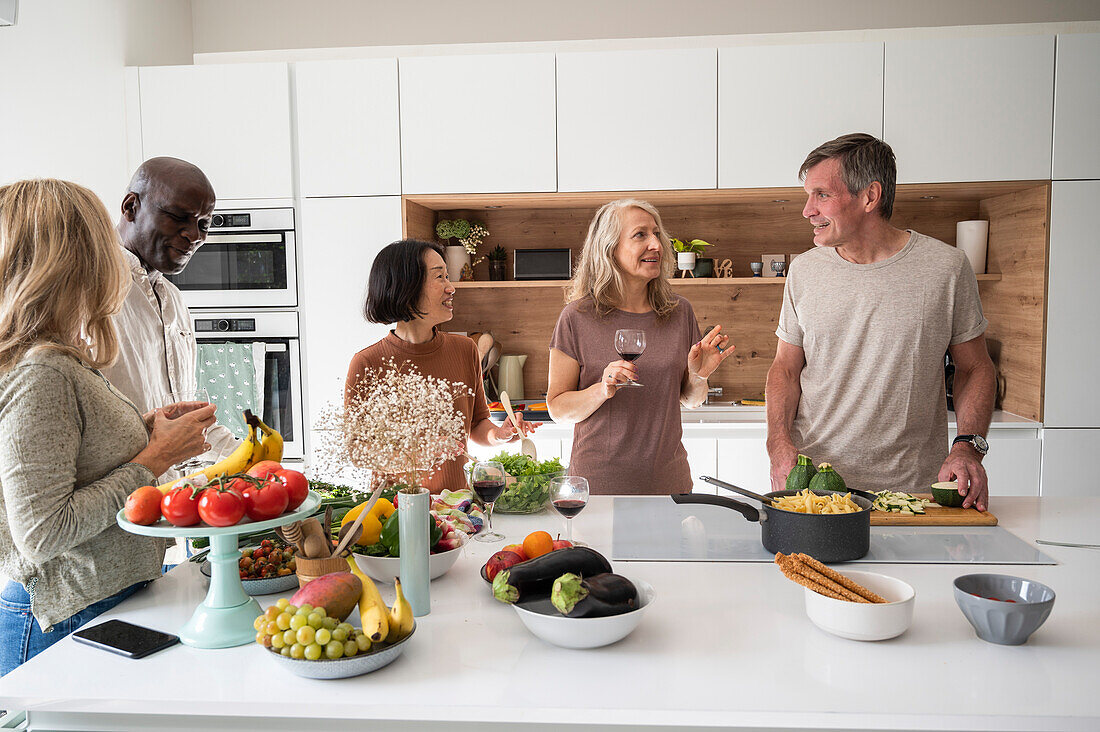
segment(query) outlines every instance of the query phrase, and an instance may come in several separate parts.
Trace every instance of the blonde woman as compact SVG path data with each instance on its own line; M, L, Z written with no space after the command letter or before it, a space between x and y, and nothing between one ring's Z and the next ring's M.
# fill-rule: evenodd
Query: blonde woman
M702 338L690 302L672 292L668 279L673 258L671 245L656 208L646 202L625 198L603 205L593 218L569 289L568 302L559 318L551 340L547 401L550 413L556 422L575 424L569 473L587 478L593 494L666 494L690 491L692 483L682 436L680 406L696 407L706 398L708 377L734 349L719 325ZM647 338L644 353L634 362L622 359L616 351L615 336L618 329L643 330ZM624 388L631 381L641 381L644 387Z
M0 592L0 674L4 674L129 596L161 573L165 542L124 532L114 520L128 493L163 474L173 463L204 452L203 430L214 423L214 406L185 403L186 414L168 421L160 412L143 415L102 376L99 369L115 360L120 344L110 317L121 305L129 277L114 228L102 203L88 189L59 180L31 180L0 187L0 574L10 579Z

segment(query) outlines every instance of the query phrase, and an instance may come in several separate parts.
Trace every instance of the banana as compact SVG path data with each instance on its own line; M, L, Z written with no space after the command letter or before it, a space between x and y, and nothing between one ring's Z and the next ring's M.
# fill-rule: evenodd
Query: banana
M261 448L260 453L254 463L266 460L281 462L283 454L283 439L280 433L267 425L249 411L245 411L245 416L249 424L264 434L260 441Z
M261 444L256 438L254 426L249 425L247 436L230 455L217 463L197 472L186 476L182 480L192 481L198 483L201 475L205 480L200 481L204 485L220 475L230 475L246 471L256 460L254 459ZM162 494L166 493L181 480L177 479L157 486Z
M413 630L414 619L412 609L402 591L400 579L395 577L396 600L390 611L388 640L395 643L408 636Z
M353 555L348 555L347 560L350 570L362 581L362 593L358 603L361 619L362 631L374 642L381 642L387 639L389 631L389 610L383 601L378 590L373 581L358 566Z

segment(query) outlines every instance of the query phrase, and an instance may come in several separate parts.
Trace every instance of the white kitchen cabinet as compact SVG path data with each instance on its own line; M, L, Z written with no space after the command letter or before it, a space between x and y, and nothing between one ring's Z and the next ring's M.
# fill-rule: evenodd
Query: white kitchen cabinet
M1097 72L1100 68L1100 34L1059 34L1057 41L1054 114L1053 179L1100 179L1100 143L1097 136L1097 127L1100 116L1100 86L1097 82Z
M554 55L536 54L399 58L402 182L403 193L553 192L556 188L554 72Z
M844 134L860 131L882 137L883 87L883 42L867 43L725 47L719 50L718 169L719 188L798 186L798 169L808 153L822 143Z
M717 478L758 493L766 493L770 491L770 463L766 448L767 429L762 425L758 428L742 428L730 431L730 435L717 438ZM718 487L717 494L740 498L736 493Z
M682 441L687 451L692 481L692 492L713 494L716 489L709 483L699 480L699 476L715 476L717 469L717 440L713 438L691 437L685 436Z
M898 183L965 181L1049 179L1051 171L1051 156L1054 61L1054 36L1012 36L1004 37L950 38L886 41L883 136L897 155ZM853 75L859 70L845 69L838 73Z
M717 69L715 49L679 49L669 50L558 53L557 62L558 191L690 189L715 188L717 179Z
M989 452L982 462L987 474L990 496L1038 496L1043 445L1037 427L1034 429L991 429L988 434ZM948 445L957 436L957 431L951 428L948 435Z
M1100 496L1100 482L1091 474L1081 470L1081 464L1100 452L1100 429L1057 429L1043 428L1043 445L1041 495L1045 497L1056 496Z
M1094 275L1100 268L1100 238L1095 221L1095 210L1100 197L1100 181L1055 181L1052 186L1048 271L1045 377L1043 423L1049 428L1100 428L1100 394L1096 388L1097 364L1100 360L1100 293L1095 285Z
M378 340L388 332L388 326L367 323L362 312L369 271L377 252L387 244L401 238L401 203L399 197L380 197L305 199L301 208L299 288L307 404L310 425L314 424L325 405L342 403L344 383L351 358L355 353ZM313 446L319 444L314 434Z
M288 198L293 196L288 69L285 63L142 67L139 71L142 157L171 156L184 159L200 167L211 181L218 199Z
M297 122L299 188L302 197L338 196L401 195L397 60L393 58L299 62L293 68Z

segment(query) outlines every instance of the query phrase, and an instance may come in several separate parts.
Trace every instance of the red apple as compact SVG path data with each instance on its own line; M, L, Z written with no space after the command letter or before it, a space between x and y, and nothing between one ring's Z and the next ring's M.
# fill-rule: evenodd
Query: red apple
M507 551L512 552L518 555L521 559L521 561L526 561L528 557L527 556L522 544L511 544L513 545L508 545L503 548L502 551Z
M514 552L506 550L501 550L491 556L482 569L481 574L486 581L492 582L495 577L499 572L524 561L519 555Z
M277 472L283 469L280 463L270 460L265 460L257 463L247 470L247 475L263 480Z
M573 544L567 540L557 539L553 541L553 550L555 550L573 547Z

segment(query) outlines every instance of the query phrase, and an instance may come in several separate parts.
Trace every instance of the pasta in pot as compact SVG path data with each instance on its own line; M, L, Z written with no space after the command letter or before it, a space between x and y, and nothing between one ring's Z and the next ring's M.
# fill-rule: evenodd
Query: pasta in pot
M792 496L774 498L772 507L786 511L813 514L839 514L859 512L863 509L851 499L851 493L842 494L836 493L822 496L812 493L808 488Z

